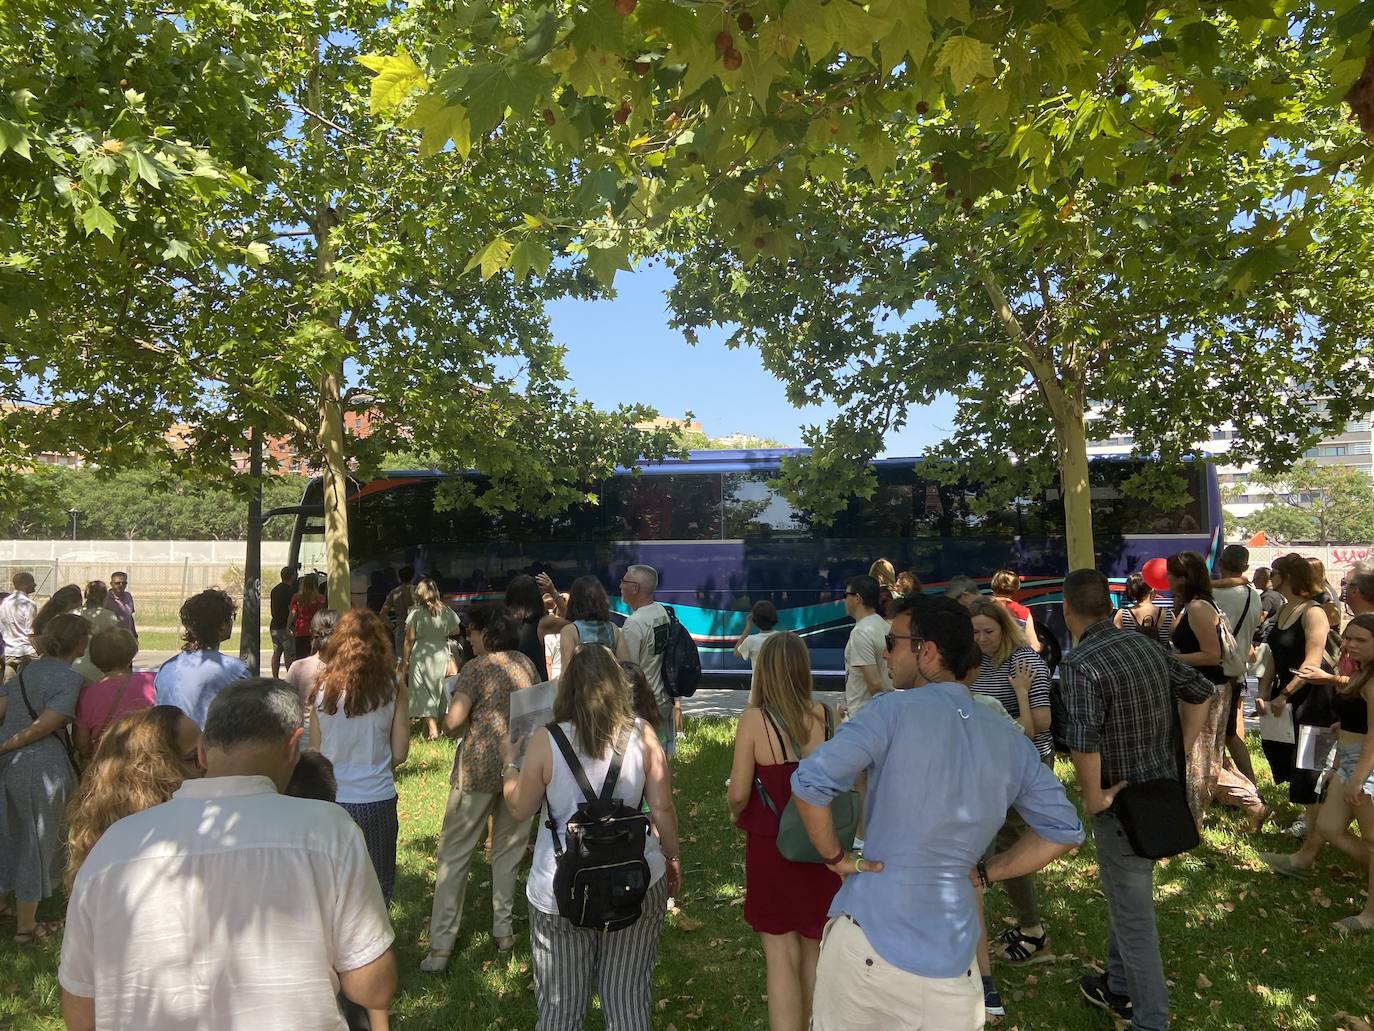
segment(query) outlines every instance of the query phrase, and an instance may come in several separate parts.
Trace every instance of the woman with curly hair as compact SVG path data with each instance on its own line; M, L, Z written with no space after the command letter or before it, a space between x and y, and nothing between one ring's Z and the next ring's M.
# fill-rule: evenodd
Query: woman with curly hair
M409 744L408 709L405 683L397 676L390 630L380 616L367 609L352 609L342 614L325 643L322 658L324 668L310 710L310 744L332 762L337 783L337 800L360 826L387 904L394 890L398 829L397 796L393 769L407 759Z
M68 859L65 881L68 892L84 860L106 829L122 818L168 801L185 780L202 776L198 755L199 727L176 707L163 705L139 710L123 716L106 731L78 791L68 809Z

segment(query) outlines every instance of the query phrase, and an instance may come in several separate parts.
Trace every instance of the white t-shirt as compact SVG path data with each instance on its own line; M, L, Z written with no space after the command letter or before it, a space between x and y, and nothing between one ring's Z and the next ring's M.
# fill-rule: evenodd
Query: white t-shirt
M70 898L58 977L63 989L95 1001L97 1031L142 1028L164 1031L347 1031L337 1003L338 975L371 963L385 953L395 938L361 831L343 809L331 803L280 796L266 776L188 779L169 801L114 823L97 842L80 869Z
M776 635L776 629L752 634L739 644L739 650L743 657L753 666L756 657L764 642L769 638Z
M652 602L633 611L626 619L622 631L631 660L639 664L644 671L648 682L660 704L666 702L669 697L663 684L661 672L662 654L666 646L669 618L666 610L659 602Z
M555 864L552 835L545 824L551 812L562 843L566 822L585 798L557 745L551 739L552 761L552 776L546 790L546 800L536 839L533 860L527 879L527 899L532 906L547 914L558 914L558 908L553 892ZM645 781L642 722L636 719L635 728L629 737L613 797L632 807L638 807L643 797ZM610 765L611 749L602 758L590 759L581 751L572 723L564 722L559 724L578 758L593 789L599 793ZM651 833L646 840L645 858L650 870L650 884L656 883L664 874L665 863L657 837Z
M320 752L333 763L337 787L336 800L341 803L360 804L387 801L397 796L393 774L390 738L395 706L394 702L389 702L370 712L350 717L345 714L345 698L339 698L336 713L332 715L323 710L323 691L315 699L316 711L320 724Z
M33 623L38 611L36 604L25 594L16 590L9 594L0 604L0 638L3 642L5 658L33 657L37 654L30 638L33 632Z
M852 630L844 651L846 674L846 707L850 718L856 715L872 698L862 672L858 667L865 666L877 666L879 683L886 689L891 687L890 674L885 656L886 648L885 637L890 629L886 619L875 612L858 621Z
M1262 594L1250 584L1240 586L1219 588L1213 588L1213 598L1217 606L1228 620L1235 638L1241 649L1242 656L1248 654L1262 611ZM1246 601L1247 595L1251 600L1247 611ZM1245 616L1243 624L1239 622L1243 611Z

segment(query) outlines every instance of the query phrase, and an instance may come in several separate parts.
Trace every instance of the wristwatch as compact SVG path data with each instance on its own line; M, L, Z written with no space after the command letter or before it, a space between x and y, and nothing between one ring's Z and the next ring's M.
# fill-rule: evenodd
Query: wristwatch
M988 888L990 884L985 861L980 859L976 865L976 872L981 885L984 889Z

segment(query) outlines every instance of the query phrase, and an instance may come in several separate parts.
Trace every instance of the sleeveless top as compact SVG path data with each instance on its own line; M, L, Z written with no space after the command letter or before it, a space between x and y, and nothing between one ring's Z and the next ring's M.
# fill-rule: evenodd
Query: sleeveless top
M1172 643L1178 653L1193 653L1201 651L1200 642L1189 620L1186 606L1173 624L1172 635ZM1229 682L1224 673L1222 665L1214 665L1194 667L1215 685ZM1218 611L1218 618L1224 618Z
M614 650L614 624L608 620L577 620L572 622L577 631L580 644L601 644Z
M1292 621L1285 627L1280 627L1277 616L1267 624L1265 639L1271 649L1275 669L1273 687L1274 692L1282 691L1305 661L1307 648L1306 635L1303 626L1304 617L1308 606L1299 606L1296 616L1290 616ZM1300 688L1294 695L1305 693L1305 688Z
M345 699L340 697L336 713L332 715L322 709L324 697L322 690L316 697L316 711L320 725L320 753L333 762L337 788L336 800L341 803L361 804L388 801L398 795L393 776L390 737L395 702L389 702L370 712L350 717L345 715Z
M1352 695L1337 690L1333 702L1333 708L1342 731L1355 734L1368 734L1368 716L1367 703L1360 693Z
M543 818L536 835L534 857L527 879L527 898L530 905L547 914L558 914L558 908L553 892L555 861L552 833L545 823L551 818L563 844L566 821L575 813L578 805L586 800L558 747L552 744L552 775L546 790ZM642 803L645 781L642 721L637 719L628 741L619 776L613 796L631 807L639 807ZM582 752L573 723L563 721L559 725L570 742L592 788L599 793L610 764L611 752L609 748L603 756L593 759ZM645 857L650 869L650 884L656 883L664 874L666 864L656 835L651 834L646 840Z
M1174 621L1172 610L1156 605L1156 622L1154 638L1160 643L1168 645L1172 626ZM1122 628L1140 633L1145 633L1144 627L1137 621L1133 607L1123 606L1120 610L1122 617Z

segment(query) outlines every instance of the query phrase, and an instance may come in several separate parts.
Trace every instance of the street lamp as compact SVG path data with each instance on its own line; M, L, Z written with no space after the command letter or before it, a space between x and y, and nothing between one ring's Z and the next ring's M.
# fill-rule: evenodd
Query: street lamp
M68 512L71 522L71 538L74 542L77 538L77 520L81 512L75 508L70 508Z

